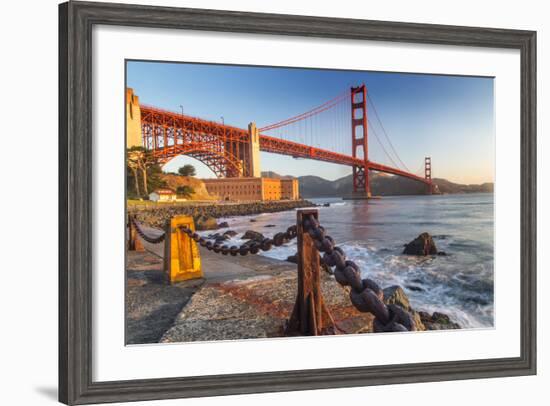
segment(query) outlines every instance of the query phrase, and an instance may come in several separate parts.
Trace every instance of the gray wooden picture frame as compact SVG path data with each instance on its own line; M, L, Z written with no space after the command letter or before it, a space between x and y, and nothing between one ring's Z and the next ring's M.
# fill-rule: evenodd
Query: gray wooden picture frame
M536 374L536 32L526 31L314 17L99 3L71 2L59 5L59 401L68 404L79 404L239 394L449 380L527 375ZM97 382L92 381L92 234L92 63L92 27L96 24L124 26L198 30L401 42L518 49L521 55L521 216L521 356L510 358L325 369L123 381Z

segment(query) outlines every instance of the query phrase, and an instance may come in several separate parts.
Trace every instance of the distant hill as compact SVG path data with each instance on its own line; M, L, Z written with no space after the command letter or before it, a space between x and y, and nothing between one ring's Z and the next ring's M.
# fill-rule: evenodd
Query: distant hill
M445 179L435 178L433 180L438 186L441 193L466 193L489 192L494 192L494 183L472 184L459 184L451 182Z
M337 196L338 194L338 190L337 186L336 181L330 181L320 177L316 176L304 176L298 177L299 187L299 192L302 197L312 197Z
M275 178L290 179L294 178L293 176L285 175L281 175L275 172L271 171L262 171L261 174L262 177Z
M332 181L316 176L302 176L297 178L299 182L300 193L304 198L319 197L341 197L350 195L353 183L353 175L348 176ZM423 194L425 190L425 185L416 181L406 178L379 173L371 173L369 177L371 184L371 191L373 195L383 196L398 195L412 195ZM441 193L449 194L462 193L493 192L494 187L494 183L486 183L478 185L467 185L454 183L445 179L435 178L432 181L438 186ZM262 172L262 176L277 178L293 178L290 176L282 176L274 172Z
M161 179L165 182L167 187L175 191L179 186L190 186L194 189L194 193L190 198L190 200L212 200L216 198L210 195L207 190L205 185L201 180L194 177L182 176L176 174L170 173L165 173L161 175Z

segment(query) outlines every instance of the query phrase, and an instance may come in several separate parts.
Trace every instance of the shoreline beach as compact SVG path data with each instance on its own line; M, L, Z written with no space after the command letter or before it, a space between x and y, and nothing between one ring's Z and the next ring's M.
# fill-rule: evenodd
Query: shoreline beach
M284 326L291 313L297 295L297 266L293 263L263 256L255 255L229 257L216 254L200 247L201 262L204 275L203 279L186 281L170 285L165 279L163 271L163 245L143 242L146 252L128 252L127 281L127 344L224 340L252 338L267 338L284 337ZM327 304L338 326L343 334L371 333L373 316L369 313L360 313L350 302L348 289L340 286L329 272L322 271L321 288ZM407 296L401 288L396 286L385 286L385 303L397 303L412 312L418 331L460 328L445 313L445 309L430 314L412 309Z

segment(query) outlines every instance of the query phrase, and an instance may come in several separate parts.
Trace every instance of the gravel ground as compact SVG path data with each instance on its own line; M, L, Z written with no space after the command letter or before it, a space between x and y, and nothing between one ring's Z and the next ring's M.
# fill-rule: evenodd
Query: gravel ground
M280 271L271 275L264 275L204 285L192 298L175 320L174 325L161 337L161 342L182 342L277 337L283 337L285 324L293 308L297 292L297 274L295 265L290 265L291 270ZM348 333L360 333L372 331L372 315L359 312L352 307L346 290L337 284L333 277L323 272L322 279L322 290L326 303L339 327ZM276 262L282 261L270 260Z
M171 327L175 319L183 307L205 280L190 281L174 285L170 285L164 282L164 274L162 270L162 259L148 253L140 253L132 252L128 257L126 304L126 344L157 343L167 329Z

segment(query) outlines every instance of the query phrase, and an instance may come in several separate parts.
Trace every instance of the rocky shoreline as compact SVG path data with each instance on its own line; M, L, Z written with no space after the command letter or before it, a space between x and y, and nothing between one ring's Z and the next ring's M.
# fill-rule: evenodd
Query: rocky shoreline
M225 259L201 248L201 258L205 266L205 278L169 285L163 280L162 259L146 253L131 253L127 273L127 344L228 340L251 338L284 337L284 326L292 310L297 293L297 279L296 266L290 263L261 256L233 257L230 263L225 262L225 270L219 263ZM322 272L321 279L323 295L335 320L343 333L350 334L373 333L373 315L359 312L350 302L348 289L340 286L329 272ZM461 327L442 312L435 312L431 314L412 307L404 290L398 286L390 286L383 289L385 303L398 305L410 312L415 321L416 331L459 329Z
M460 325L452 320L447 314L437 311L432 314L422 311L417 311L411 307L408 297L402 287L397 285L394 285L383 289L384 302L387 304L396 304L402 307L412 315L415 321L416 326L418 331L431 330L454 329L461 329ZM404 245L403 255L423 256L448 255L444 252L438 250L431 234L424 232L410 242ZM215 244L223 245L231 238L239 234L233 230L227 229L226 231L213 233L206 235L206 238L210 240ZM243 245L249 245L255 243L259 243L266 238L262 233L248 229L240 238L247 241ZM286 261L297 265L297 253L287 257ZM332 275L332 269L322 262L321 265L326 274Z
M292 210L299 208L312 207L317 205L307 200L289 200L287 201L273 201L237 203L211 203L193 204L173 206L165 206L141 208L128 207L128 213L137 215L138 221L151 227L162 228L167 219L176 215L184 215L193 216L197 230L211 230L219 228L217 219L225 217L253 215L264 213L271 213Z
M447 314L437 311L430 314L428 312L415 310L410 304L408 296L401 286L394 285L383 289L384 303L399 305L413 316L417 331L434 330L461 329L460 325L452 320ZM438 250L432 237L429 233L422 233L416 238L404 246L403 255L427 256L430 255L448 255ZM232 237L239 235L235 231L228 229L227 231L208 234L206 238L213 241L216 244L223 244ZM265 237L262 233L248 229L240 238L248 241L243 244L246 245L263 241ZM325 275L331 275L334 280L331 268L322 263L321 265ZM287 257L286 262L297 264L297 253ZM371 332L368 328L363 328L363 332Z
M235 339L284 336L282 327L292 309L296 293L296 258L290 255L285 262L261 256L232 257L228 264L225 258L200 248L205 275L203 280L170 286L162 279L162 261L153 259L133 261L127 272L128 293L127 300L130 311L128 315L129 343L152 342L176 342ZM223 229L205 236L219 245L240 234L229 229L227 224L219 223L217 218L289 210L301 207L312 207L313 202L299 201L193 205L174 207L162 207L134 211L139 221L153 227L160 227L168 217L181 214L194 216L198 230ZM322 278L323 292L336 320L347 334L373 333L372 314L358 312L351 304L348 291L336 282L329 267L323 266ZM401 286L394 285L383 289L383 303L398 305L411 314L417 331L460 329L460 325L443 312L438 311L430 313L412 307L405 291ZM403 255L433 256L446 254L437 250L432 237L427 233L423 233L404 246ZM264 234L248 229L240 238L251 243L263 240Z

